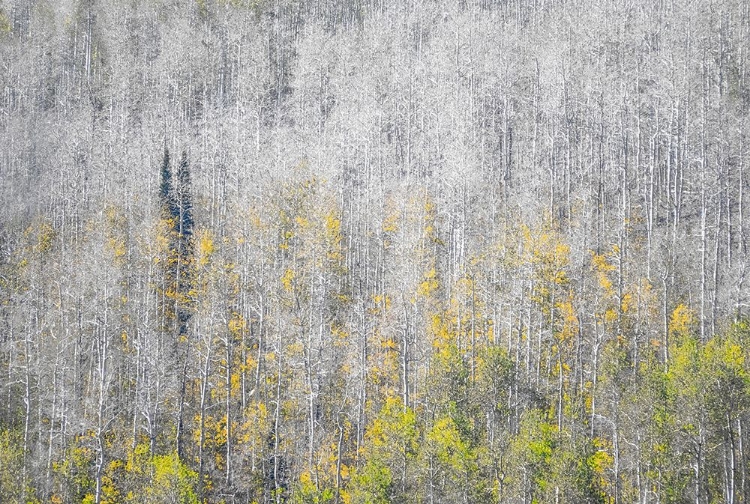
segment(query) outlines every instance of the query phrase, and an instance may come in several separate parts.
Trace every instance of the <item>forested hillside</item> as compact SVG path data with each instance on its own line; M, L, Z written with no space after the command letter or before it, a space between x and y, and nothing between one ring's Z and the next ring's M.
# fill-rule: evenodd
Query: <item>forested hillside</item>
M750 1L729 0L0 0L0 503L128 503L750 503L750 298L748 260L750 216Z

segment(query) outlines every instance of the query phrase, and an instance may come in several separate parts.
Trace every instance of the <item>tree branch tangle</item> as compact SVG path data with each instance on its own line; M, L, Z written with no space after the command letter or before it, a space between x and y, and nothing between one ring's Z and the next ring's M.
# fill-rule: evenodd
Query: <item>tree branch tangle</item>
M750 115L750 3L742 0L391 0L0 0L0 409L0 502L105 503L659 503L750 503L750 333L748 275Z

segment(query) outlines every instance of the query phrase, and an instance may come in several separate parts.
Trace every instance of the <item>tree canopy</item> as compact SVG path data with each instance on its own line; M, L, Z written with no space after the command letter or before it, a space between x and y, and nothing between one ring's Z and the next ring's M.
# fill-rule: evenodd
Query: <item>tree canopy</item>
M750 329L748 284L750 81L750 3L742 1L632 0L351 0L0 0L0 392L0 502L186 503L501 503L750 502Z

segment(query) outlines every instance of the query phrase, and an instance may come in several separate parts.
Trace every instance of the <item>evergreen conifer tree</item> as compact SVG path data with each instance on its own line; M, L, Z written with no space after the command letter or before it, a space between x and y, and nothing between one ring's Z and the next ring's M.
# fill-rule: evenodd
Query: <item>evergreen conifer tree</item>
M166 219L173 219L178 216L178 208L175 201L174 194L170 161L170 157L168 149L165 147L163 160L162 162L160 174L161 178L159 194L162 212L162 217Z
M178 218L177 229L181 247L180 253L187 253L189 246L189 240L192 235L193 229L192 201L191 190L191 179L189 171L189 164L187 158L187 153L183 150L181 161L176 175L177 183L174 198Z

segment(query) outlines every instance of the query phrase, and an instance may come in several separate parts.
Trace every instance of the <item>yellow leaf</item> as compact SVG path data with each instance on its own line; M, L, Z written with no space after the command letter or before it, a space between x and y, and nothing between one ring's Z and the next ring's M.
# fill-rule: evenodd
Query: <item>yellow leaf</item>
M672 313L668 328L670 335L688 336L696 322L695 313L689 308L683 304L679 304Z
M199 233L198 241L199 243L198 251L199 253L199 264L203 266L207 265L209 261L211 256L215 250L214 242L212 234L210 231L206 230Z
M281 279L282 284L284 288L287 292L292 292L293 288L293 281L295 277L294 271L288 268L283 275Z

